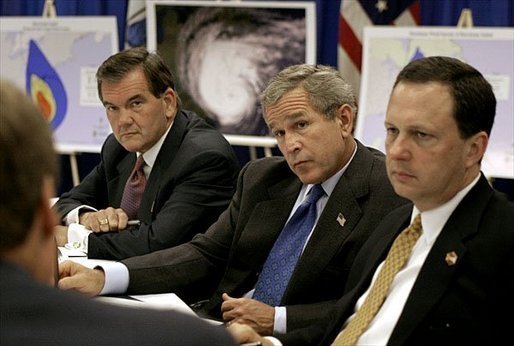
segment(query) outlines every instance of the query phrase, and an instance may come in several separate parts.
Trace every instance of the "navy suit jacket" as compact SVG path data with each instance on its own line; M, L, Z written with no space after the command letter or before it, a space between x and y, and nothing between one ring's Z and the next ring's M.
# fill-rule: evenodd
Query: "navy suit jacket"
M128 345L138 346L143 345L195 345L199 346L210 345L226 346L235 344L229 334L222 328L210 325L198 318L173 311L169 311L122 307L94 301L76 293L66 292L36 283L29 274L19 267L7 261L0 260L0 322L0 344L5 345L93 345L97 346Z
M483 175L453 212L436 240L425 261L389 340L387 345L500 345L511 335L514 302L514 204L490 187ZM375 269L385 258L389 249L399 232L408 225L413 207L408 205L399 208L390 214L373 234L358 254L347 282L346 293L326 320L318 324L288 335L283 340L285 345L330 345L340 331L343 324L353 312L356 301L369 286ZM458 255L455 265L447 264L446 255L453 250Z
M88 239L88 257L117 260L143 254L170 247L189 241L196 233L203 232L214 222L222 211L226 209L234 192L239 167L239 163L231 147L221 134L192 112L180 111L177 115L172 126L160 150L147 182L138 214L141 225L121 232L91 233ZM101 154L101 161L81 183L70 191L62 195L55 206L62 217L80 205L88 205L98 209L110 207L119 208L125 184L135 164L137 154L126 151L111 134L104 143Z
M253 289L266 258L289 216L301 188L302 184L283 158L275 157L256 160L246 165L240 175L236 192L229 207L205 234L198 235L190 242L174 248L155 252L149 255L127 259L122 262L129 268L130 280L129 291L135 293L174 292L190 303L198 299L210 299L200 312L219 319L222 292L226 292L235 297L239 297ZM329 308L342 294L348 271L359 248L369 236L384 215L406 201L395 194L386 175L383 154L359 144L354 158L332 192L309 241L296 267L280 305L287 306L287 326L288 330L311 324L325 314ZM346 220L343 225L337 220L340 213Z

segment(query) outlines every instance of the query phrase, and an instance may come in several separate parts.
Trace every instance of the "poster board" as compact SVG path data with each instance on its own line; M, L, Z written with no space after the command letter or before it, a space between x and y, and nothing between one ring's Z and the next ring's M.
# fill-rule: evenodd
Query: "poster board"
M185 108L192 110L203 116L228 137L232 144L240 145L275 146L276 141L268 135L268 130L263 120L259 102L259 95L272 77L286 66L302 63L316 63L316 33L315 4L311 2L235 1L224 2L204 1L178 1L150 1L146 3L147 23L147 46L150 51L158 51L173 71L177 81L176 88Z
M514 68L514 28L477 28L421 27L410 28L404 27L384 27L377 26L364 28L362 76L359 107L355 136L364 143L384 151L385 131L384 122L388 99L396 76L407 63L414 59L425 56L443 55L457 58L473 66L480 71L491 84L497 100L496 116L487 150L482 163L482 171L489 177L514 179L514 97L513 90Z
M106 117L104 108L98 97L95 73L100 64L108 57L118 51L118 36L116 16L90 17L86 16L70 17L49 18L37 17L0 17L0 77L9 80L27 92L39 105L52 127L57 150L62 153L85 152L100 153L101 146L111 129Z

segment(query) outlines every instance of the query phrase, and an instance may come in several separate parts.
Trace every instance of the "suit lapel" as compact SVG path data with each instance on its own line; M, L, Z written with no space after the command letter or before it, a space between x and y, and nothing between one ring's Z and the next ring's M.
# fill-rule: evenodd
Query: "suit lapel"
M448 220L429 253L427 258L420 271L396 326L389 341L392 344L403 344L415 329L427 315L444 293L452 278L457 271L466 253L466 245L463 241L479 231L478 227L482 213L492 195L492 191L483 175L477 184L460 203ZM447 257L450 252L455 252L454 261L447 261Z
M172 126L166 137L158 154L146 185L144 193L142 197L140 209L138 215L143 222L151 222L151 216L153 213L153 205L157 199L161 187L161 183L165 174L170 174L171 170L170 168L174 159L175 159L187 127L188 121L180 111L176 117Z
M352 271L348 279L343 297L339 300L335 309L333 318L331 318L325 337L323 344L332 342L340 331L347 318L353 314L355 305L357 301L368 288L378 265L385 259L392 244L396 237L409 223L409 218L412 211L412 205L409 204L401 207L395 211L395 216L387 219L387 223L382 223L380 227L374 232L373 236L378 237L371 243L369 242L365 243L364 249L360 251L352 267ZM359 261L359 257L363 257L364 261Z
M292 173L290 178L284 179L268 188L269 199L266 199L256 204L244 229L238 242L239 246L236 251L242 251L248 255L240 256L240 257L259 272L278 236L283 228L296 200L302 184ZM245 244L251 245L251 248L244 247Z
M332 259L357 223L362 216L362 212L354 196L351 192L349 188L344 186L344 175L337 185L327 203L316 225L313 233L296 267L292 277L290 287L286 294L288 297L293 294L296 288L304 292L306 285L313 284L313 273L322 271ZM343 227L338 221L339 214L344 215L345 221ZM316 264L316 268L313 268L313 264Z
M296 267L291 279L290 290L286 290L285 299L294 295L297 290L304 292L305 288L313 284L315 273L320 272L326 267L337 253L346 239L358 223L362 216L362 210L358 202L359 198L366 196L369 192L368 180L363 178L371 169L373 158L358 141L358 150L352 162L336 185L320 217L312 235Z
M127 153L125 155L116 166L116 169L118 173L115 178L108 182L108 197L110 201L108 205L111 206L120 206L126 182L128 179L135 164L136 160L136 154L134 153L124 151Z

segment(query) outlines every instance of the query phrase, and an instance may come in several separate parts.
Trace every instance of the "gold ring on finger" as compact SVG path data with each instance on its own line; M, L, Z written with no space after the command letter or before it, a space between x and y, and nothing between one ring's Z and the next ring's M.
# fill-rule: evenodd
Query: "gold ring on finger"
M104 219L99 220L99 224L101 225L105 225L109 223L108 219L106 218Z

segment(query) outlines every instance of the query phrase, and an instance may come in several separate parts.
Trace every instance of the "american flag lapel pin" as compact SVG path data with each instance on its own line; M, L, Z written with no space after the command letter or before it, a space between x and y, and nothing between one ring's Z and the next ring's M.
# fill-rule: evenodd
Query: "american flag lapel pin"
M337 220L337 222L341 225L339 226L344 227L346 220L343 214L341 213L339 213L336 220Z
M455 265L458 259L458 256L456 252L455 251L451 251L446 254L445 260L448 266L451 266Z

